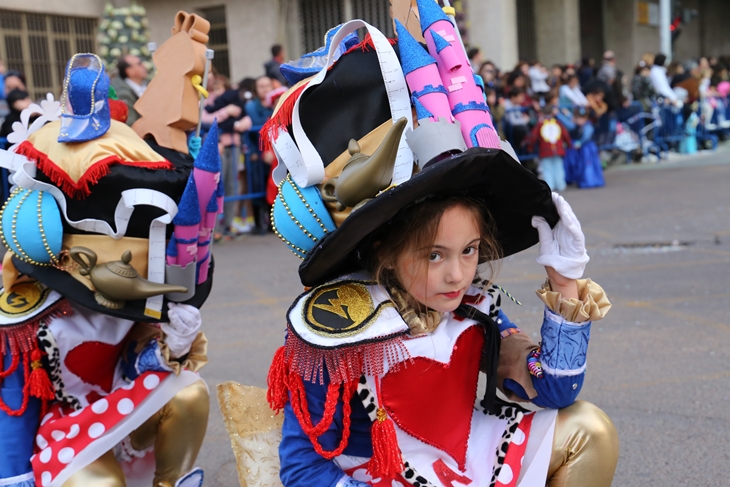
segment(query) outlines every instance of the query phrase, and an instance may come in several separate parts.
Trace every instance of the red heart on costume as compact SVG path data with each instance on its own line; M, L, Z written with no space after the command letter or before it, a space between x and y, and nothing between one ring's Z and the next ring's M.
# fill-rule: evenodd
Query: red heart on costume
M414 357L406 365L386 374L381 381L381 390L383 407L400 428L412 436L445 452L455 460L461 470L465 470L467 448L474 405L476 397L479 368L484 338L483 331L477 324L462 332L457 340L448 364L422 357Z
M81 343L68 352L64 362L69 371L79 377L85 383L98 386L107 393L111 392L113 382L116 368L122 347L122 343L114 345L95 341Z

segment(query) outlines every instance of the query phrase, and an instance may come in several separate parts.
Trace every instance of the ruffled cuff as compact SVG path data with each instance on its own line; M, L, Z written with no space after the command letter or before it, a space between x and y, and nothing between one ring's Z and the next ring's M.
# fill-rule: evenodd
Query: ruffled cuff
M160 343L160 349L162 357L167 365L171 368L176 375L179 375L181 370L185 369L194 372L198 372L208 362L207 355L207 350L208 342L207 338L203 332L199 332L191 345L189 353L182 359L175 359L170 356L170 349L162 340Z
M547 280L541 289L537 290L537 295L551 311L561 316L567 321L574 323L583 323L589 321L597 321L603 318L610 309L611 304L601 286L597 284L590 279L578 279L577 282L579 299L572 298L568 299L563 298L560 292L552 291Z

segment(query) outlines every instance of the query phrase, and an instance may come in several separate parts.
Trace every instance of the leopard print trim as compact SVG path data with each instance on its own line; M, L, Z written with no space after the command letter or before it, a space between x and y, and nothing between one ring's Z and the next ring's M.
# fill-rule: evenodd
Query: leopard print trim
M360 398L371 421L374 422L377 418L377 405L375 402L375 398L367 386L367 381L366 376L362 375L359 380L356 392L358 397Z
M373 422L377 420L377 406L374 396L368 387L366 378L364 375L360 377L357 388L357 397L361 400L370 419ZM406 461L404 461L404 470L401 475L410 484L415 487L437 487L420 474Z
M78 410L82 408L80 401L75 397L64 393L65 385L62 378L61 367L60 351L53 335L50 331L45 323L41 322L37 334L38 343L40 348L47 356L49 377L53 386L56 400L70 405L74 410Z
M492 478L490 482L490 487L494 487L505 461L506 456L509 446L516 431L520 423L524 417L524 412L512 406L502 406L500 413L496 416L500 419L507 419L508 421L504 432L496 450L496 460L494 464Z
M401 476L410 484L415 487L437 487L418 473L408 462L404 462L404 471Z

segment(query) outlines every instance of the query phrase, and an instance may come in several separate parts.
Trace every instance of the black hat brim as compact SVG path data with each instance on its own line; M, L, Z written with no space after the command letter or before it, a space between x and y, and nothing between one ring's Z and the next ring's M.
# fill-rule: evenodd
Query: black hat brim
M538 234L531 224L532 216L541 216L553 227L560 218L553 203L550 188L504 151L493 149L473 148L451 158L429 165L409 180L382 193L355 211L333 232L327 235L317 243L300 266L299 273L302 284L306 286L317 286L344 274L361 269L355 252L365 238L391 219L401 210L428 197L451 194L467 194L483 200L494 220L498 239L504 258L531 247L539 241Z
M104 314L124 319L143 322L168 322L166 300L163 306L161 318L156 319L144 314L146 300L139 300L127 301L122 309L110 309L99 304L96 300L93 292L67 272L48 266L38 266L23 262L13 256L13 263L18 271L35 279L52 289L71 301L85 307ZM196 291L194 296L184 303L200 308L206 300L212 287L214 268L214 260L212 254L207 280L196 286Z

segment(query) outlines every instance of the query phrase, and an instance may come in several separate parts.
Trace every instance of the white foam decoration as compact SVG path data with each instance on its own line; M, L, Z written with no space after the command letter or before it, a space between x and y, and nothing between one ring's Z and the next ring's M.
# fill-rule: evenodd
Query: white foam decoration
M7 138L8 142L12 144L8 150L12 151L32 134L41 128L48 122L59 120L62 114L61 102L55 100L52 93L48 93L45 100L39 103L33 103L21 112L20 121L14 122L12 126L13 132L9 134ZM39 115L31 124L30 120L35 113Z

